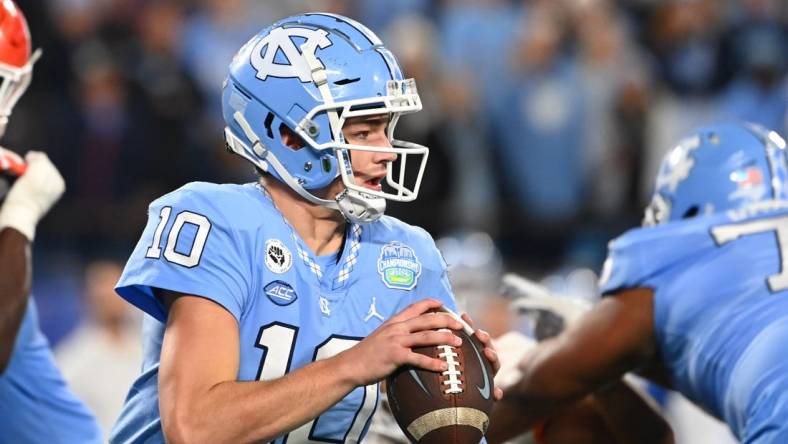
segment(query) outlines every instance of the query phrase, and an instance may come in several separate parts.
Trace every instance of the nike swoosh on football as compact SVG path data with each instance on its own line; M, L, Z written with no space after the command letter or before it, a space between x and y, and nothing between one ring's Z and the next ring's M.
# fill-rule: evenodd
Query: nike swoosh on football
M481 395L485 399L490 399L490 388L489 379L486 368L485 364L479 352L476 347L475 343L471 339L471 345L480 363L483 377L484 385L483 387L477 387Z
M426 394L430 397L431 397L431 395L424 385L420 378L414 369L409 369L408 372Z

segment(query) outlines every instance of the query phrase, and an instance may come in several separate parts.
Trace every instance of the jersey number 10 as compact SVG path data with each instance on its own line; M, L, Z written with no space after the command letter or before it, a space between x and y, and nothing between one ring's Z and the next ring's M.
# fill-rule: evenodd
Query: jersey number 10
M189 268L193 268L199 264L211 228L211 224L208 218L202 215L188 211L182 211L176 216L168 236L164 250L164 258L168 261ZM171 215L172 207L166 206L160 210L160 220L155 230L152 244L146 251L145 258L158 259L162 256L161 241L162 235ZM197 228L192 245L188 254L176 251L176 247L181 231L185 225L191 225Z

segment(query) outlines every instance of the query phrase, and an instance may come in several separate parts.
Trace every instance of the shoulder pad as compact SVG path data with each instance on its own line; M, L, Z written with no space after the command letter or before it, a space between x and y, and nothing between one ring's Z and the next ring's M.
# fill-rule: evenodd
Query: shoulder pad
M212 220L222 220L231 221L234 228L241 229L259 226L261 219L250 214L258 210L276 212L269 200L261 193L255 184L217 184L205 182L191 182L178 189L159 198L151 203L150 210L158 209L169 206L175 209L180 208L208 216L212 216Z
M608 294L624 288L650 287L653 278L665 270L693 256L702 254L715 246L709 230L715 223L719 223L720 217L704 217L693 220L674 222L654 227L632 229L610 242L608 246L608 256L605 262L600 280L600 289L602 294Z
M137 245L127 263L116 289L121 296L162 322L166 321L166 310L155 296L155 289L161 289L204 297L222 306L239 319L247 299L255 295L254 250L258 229L263 218L267 200L250 185L223 185L195 182L187 185L156 200L150 205L147 224Z

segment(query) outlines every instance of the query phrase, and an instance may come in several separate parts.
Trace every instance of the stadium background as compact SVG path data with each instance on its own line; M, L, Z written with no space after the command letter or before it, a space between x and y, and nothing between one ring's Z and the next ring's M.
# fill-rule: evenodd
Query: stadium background
M673 140L693 126L717 119L744 119L762 124L785 136L788 129L788 2L777 0L440 0L322 0L180 0L19 0L28 19L35 45L45 52L35 68L32 85L15 110L3 145L19 150L46 150L66 178L68 192L41 224L35 246L34 293L40 307L42 327L56 347L97 314L91 288L109 295L111 278L86 271L97 261L125 261L145 224L147 203L161 195L193 180L243 182L254 178L248 164L223 150L220 91L227 64L237 48L260 29L278 18L309 10L337 12L355 18L377 32L402 63L406 75L415 77L426 109L401 121L397 137L426 144L432 149L420 198L413 204L390 204L388 213L425 228L441 241L450 264L480 273L454 273L471 278L457 285L493 286L502 270L521 272L563 293L593 294L593 272L600 269L607 241L639 222L658 162Z

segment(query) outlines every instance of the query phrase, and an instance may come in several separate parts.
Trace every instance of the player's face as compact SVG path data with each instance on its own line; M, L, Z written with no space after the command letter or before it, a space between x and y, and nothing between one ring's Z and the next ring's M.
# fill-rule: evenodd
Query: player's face
M343 134L347 143L366 146L379 147L391 147L387 134L389 119L389 115L375 115L371 116L355 117L346 120L343 129ZM388 163L396 161L396 153L384 153L353 150L351 157L351 164L355 178L357 184L375 191L381 191L382 187L381 183L386 176Z

